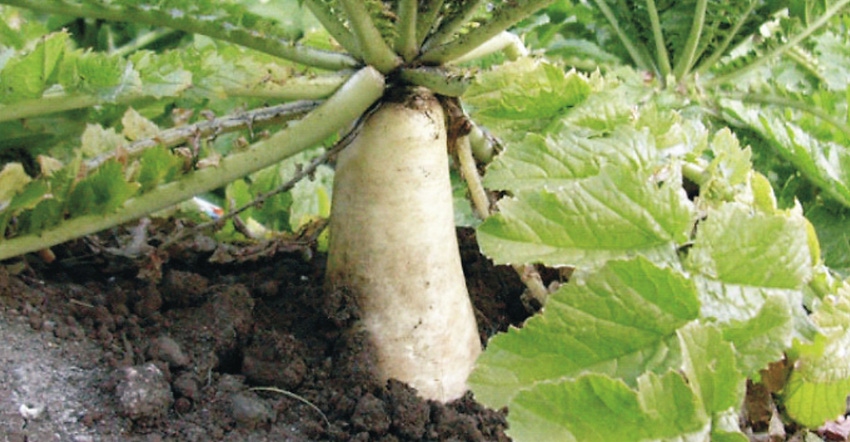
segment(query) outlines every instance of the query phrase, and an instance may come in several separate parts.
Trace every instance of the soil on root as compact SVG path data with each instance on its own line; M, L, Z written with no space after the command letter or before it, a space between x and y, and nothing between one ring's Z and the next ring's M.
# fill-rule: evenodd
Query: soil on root
M238 248L224 246L200 235L161 250L151 247L174 230L169 224L143 224L56 248L58 258L49 265L34 258L0 264L0 398L0 432L9 440L40 440L107 441L113 440L352 441L507 441L505 413L480 406L470 395L445 405L419 399L413 389L399 382L375 383L369 342L351 327L358 317L357 305L344 292L326 293L322 289L324 257L313 253L309 245L276 244ZM459 233L464 266L483 341L495 333L528 317L519 299L523 287L511 269L493 266L479 254L472 232L463 229Z

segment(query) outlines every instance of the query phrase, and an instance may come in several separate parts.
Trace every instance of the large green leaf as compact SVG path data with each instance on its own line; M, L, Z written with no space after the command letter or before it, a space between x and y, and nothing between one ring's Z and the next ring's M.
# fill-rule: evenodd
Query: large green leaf
M746 378L737 368L734 349L731 344L725 341L716 327L690 322L676 332L682 354L682 366L659 375L650 371L641 375L631 384L597 373L537 383L522 391L511 400L509 407L509 434L517 440L540 441L643 441L647 440L670 441L703 441L712 433L712 439L741 440L743 434L728 425L728 416L735 414L744 397Z
M610 164L635 170L647 170L654 165L657 155L653 140L647 130L639 131L627 126L620 127L616 132L606 137L588 137L587 130L579 127L563 126L558 132L545 136L530 133L523 141L508 145L504 153L498 156L488 167L484 182L485 186L492 189L516 192L525 190L546 189L554 191L572 185L579 180L599 175L603 166Z
M649 373L638 380L639 387L635 391L621 381L601 375L586 375L574 380L552 384L544 383L518 394L510 408L508 434L517 441L596 441L600 442L657 440L662 441L704 441L709 433L708 420L700 408L698 397L679 374L670 372L662 376Z
M647 371L663 371L676 365L680 355L675 331L697 316L699 308L694 287L683 274L673 269L657 267L645 259L637 258L629 261L612 261L599 270L563 287L548 300L544 314L530 319L522 329L513 329L492 339L486 352L481 356L469 382L478 399L484 403L496 408L506 405L518 391L542 382L574 378L586 372L604 373L624 379L633 386L638 376Z
M603 167L601 175L574 181L553 191L545 190L521 191L515 197L503 199L499 205L500 212L486 220L478 229L478 241L484 253L498 263L521 263L540 262L549 265L599 265L608 260L640 254L659 261L675 258L677 247L686 241L692 226L693 207L681 188L680 177L676 176L659 185L651 181L648 174L626 168Z
M583 101L590 94L591 89L585 77L573 71L565 72L563 68L545 61L531 58L521 58L516 61L503 64L494 69L481 73L464 95L464 102L476 120L492 130L499 136L507 140L521 139L527 133L540 131L563 114L569 108Z
M811 276L813 263L808 244L807 224L802 215L795 212L769 214L754 210L742 204L730 203L708 213L708 218L700 223L693 247L689 250L687 261L689 268L707 277L729 284L741 286L799 290Z

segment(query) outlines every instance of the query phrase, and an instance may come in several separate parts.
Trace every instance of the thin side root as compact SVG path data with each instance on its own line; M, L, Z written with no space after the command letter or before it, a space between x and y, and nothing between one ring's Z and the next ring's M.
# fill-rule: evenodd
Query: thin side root
M292 392L274 387L253 387L248 390L253 391L259 391L272 392L277 393L298 401L306 405L316 411L323 419L327 427L329 428L330 424L329 420L322 410L314 404L303 397Z

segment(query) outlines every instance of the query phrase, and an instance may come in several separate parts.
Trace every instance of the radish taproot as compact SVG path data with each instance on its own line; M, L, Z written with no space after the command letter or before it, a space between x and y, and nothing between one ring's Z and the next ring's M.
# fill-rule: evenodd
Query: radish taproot
M340 153L335 176L331 214L327 282L331 290L348 290L356 299L361 310L361 324L369 332L376 351L379 377L398 379L412 385L425 398L446 401L460 397L466 390L466 379L481 349L474 313L467 291L457 245L449 171L445 114L438 100L425 88L415 88L388 94L380 105L363 121L350 145Z

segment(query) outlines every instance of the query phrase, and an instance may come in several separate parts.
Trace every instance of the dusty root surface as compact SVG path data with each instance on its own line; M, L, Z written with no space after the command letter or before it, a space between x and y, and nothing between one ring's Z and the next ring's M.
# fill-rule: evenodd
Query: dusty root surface
M34 256L0 263L0 441L421 441L507 441L504 411L489 410L476 402L470 395L446 405L422 401L409 386L393 381L383 385L374 381L370 350L364 336L352 331L358 308L345 293L323 293L324 256L314 254L309 244L281 242L248 247L226 247L198 234L165 249L155 247L176 230L174 226L142 223L55 248L56 260L48 264ZM462 256L483 339L527 317L519 299L522 287L510 270L493 267L479 254L471 232L460 231Z

